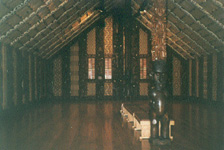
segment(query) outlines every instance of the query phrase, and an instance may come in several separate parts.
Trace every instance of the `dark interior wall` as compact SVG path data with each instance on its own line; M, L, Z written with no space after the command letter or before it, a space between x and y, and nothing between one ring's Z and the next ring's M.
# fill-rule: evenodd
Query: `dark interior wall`
M192 67L190 71L192 72L192 83L188 84L192 84L192 88L187 91L192 90L192 98L195 98L206 101L212 101L223 102L223 94L224 86L223 81L224 75L223 70L223 61L224 55L223 57L223 52L221 52L217 53L211 54L207 56L203 56L199 58L198 59L199 64L197 68L196 66L197 64L197 60L189 60L189 62L192 61ZM197 89L199 93L199 95L197 95L197 94ZM197 72L199 73L197 78ZM197 88L197 82L199 83ZM189 96L191 96L190 93Z
M126 65L124 65L124 58L126 58L126 54L124 53L124 49L127 43L125 44L126 38L124 38L125 34L125 30L124 26L120 21L121 18L113 18L113 25L112 23L113 33L112 31L113 39L112 43L113 50L113 54L105 54L105 40L105 35L107 31L104 31L106 24L102 25L103 24L102 20L98 22L85 31L65 47L49 61L53 69L51 77L55 77L54 66L54 61L60 56L62 60L62 79L59 80L62 82L61 89L63 94L59 96L71 96L71 88L75 81L72 78L73 75L71 73L75 71L70 69L74 67L70 65L76 61L71 58L77 59L75 55L71 50L74 46L74 44L78 43L79 51L79 71L78 69L79 77L79 92L78 97L86 97L88 94L88 83L96 83L96 97L101 98L104 96L106 83L111 84L112 82L113 97L117 98L121 98L124 96L123 89L126 80L124 72L123 72ZM129 48L131 48L130 55L129 65L131 65L131 78L132 96L136 98L140 96L139 94L140 90L139 87L140 79L140 57L144 57L147 58L147 79L140 81L145 83L149 83L148 75L150 71L151 67L151 40L150 31L135 21L133 21L133 24L130 30L132 32L130 40L131 40ZM148 50L148 54L140 56L139 53L139 31L140 27L147 35L148 42L147 44ZM88 41L88 33L94 29L95 29L96 39L95 38L96 48L96 55L87 55ZM105 60L106 56L112 58L112 80L104 80L104 74ZM96 62L95 63L96 75L95 73L96 80L88 80L88 57L95 57ZM54 91L54 79L51 79L52 83L53 83L50 91ZM97 79L100 75L103 79L101 80ZM150 89L148 84L147 89ZM72 54L68 53L71 52Z
M44 72L43 68L44 67L39 64L35 67L35 61L38 57L31 54L26 53L13 48L7 45L1 44L0 47L0 96L1 94L0 101L0 110L9 110L16 107L20 108L35 101L40 100L41 91L39 90L41 86L47 85L44 82L42 85L42 81L44 81L45 75L43 74L37 74L39 73L41 69L43 73ZM43 62L43 60L39 58L39 62ZM46 96L42 96L43 99ZM34 95L39 95L37 96Z

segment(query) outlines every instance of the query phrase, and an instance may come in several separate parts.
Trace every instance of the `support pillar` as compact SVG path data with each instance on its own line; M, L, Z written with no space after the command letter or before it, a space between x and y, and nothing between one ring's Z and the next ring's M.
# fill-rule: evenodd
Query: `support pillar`
M126 10L125 14L126 14L124 19L125 25L125 87L125 98L126 100L130 100L131 98L131 66L131 44L132 38L131 40L132 32L132 24L131 9L131 0L126 0L125 2Z
M153 81L154 83L152 87L152 93L151 114L150 112L151 118L151 136L150 141L155 145L168 145L172 142L169 136L171 131L169 129L170 121L169 116L167 110L167 97L168 95L166 87L166 75L167 77L166 70L166 59L167 55L166 48L166 0L153 0L153 5L152 10L153 14L153 18L152 23L153 21L152 38L152 49L153 73Z

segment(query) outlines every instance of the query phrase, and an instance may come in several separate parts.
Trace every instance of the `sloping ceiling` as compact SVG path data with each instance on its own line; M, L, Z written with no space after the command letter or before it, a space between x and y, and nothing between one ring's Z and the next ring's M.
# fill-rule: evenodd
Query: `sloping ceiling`
M31 52L44 58L49 58L96 21L103 15L102 10L110 11L114 6L119 5L121 0L0 0L0 42L6 43L20 50ZM224 50L224 1L220 0L168 0L167 8L167 41L168 45L185 59L192 59L198 56L206 55ZM137 20L149 29L151 30L152 26L151 18L153 14L151 10L152 4L151 0L131 0L132 13L134 15L140 12L140 15L136 16Z
M176 52L186 59L191 59L216 52L223 51L224 49L224 1L220 0L167 0L167 42L169 46L173 48ZM151 31L152 25L151 19L153 14L151 9L153 4L149 1L144 5L144 11L142 5L144 1L138 0L132 0L132 10L136 13L140 12L141 15L136 18Z

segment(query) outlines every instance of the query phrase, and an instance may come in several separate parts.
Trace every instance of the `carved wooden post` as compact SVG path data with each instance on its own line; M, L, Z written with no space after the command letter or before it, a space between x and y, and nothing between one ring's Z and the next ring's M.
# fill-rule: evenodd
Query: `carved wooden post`
M167 55L166 50L166 0L153 0L153 18L152 23L153 21L152 38L152 49L153 71L153 79L154 84L152 88L152 102L151 107L152 105L151 114L151 140L153 144L158 145L165 145L170 144L169 129L169 122L170 122L167 111L167 91L165 86L166 84L166 59Z
M153 0L153 20L152 38L152 59L153 61L158 60L165 60L167 56L166 49L166 0Z

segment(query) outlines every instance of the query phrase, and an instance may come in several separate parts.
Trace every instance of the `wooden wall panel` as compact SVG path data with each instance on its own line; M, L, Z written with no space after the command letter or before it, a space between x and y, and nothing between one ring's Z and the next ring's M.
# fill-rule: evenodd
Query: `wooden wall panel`
M212 100L216 101L217 99L217 55L218 54L214 53L212 59L212 63L213 67L212 72Z

